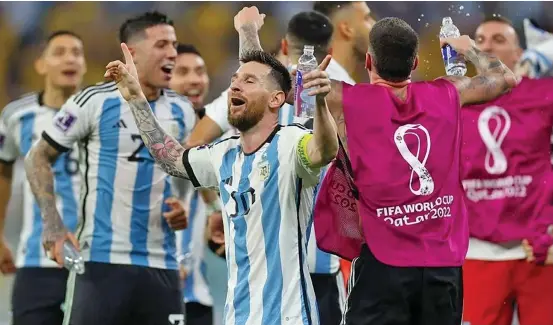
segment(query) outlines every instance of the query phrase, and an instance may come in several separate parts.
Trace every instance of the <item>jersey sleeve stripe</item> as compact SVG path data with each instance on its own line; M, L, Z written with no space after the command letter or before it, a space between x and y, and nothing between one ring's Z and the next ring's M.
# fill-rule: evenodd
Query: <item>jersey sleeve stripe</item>
M81 100L82 100L90 93L92 92L101 90L115 86L115 82L107 82L109 83L104 83L92 85L87 87L82 90L76 95L75 96L75 101L78 105Z
M183 157L183 164L185 168L187 174L194 187L196 187L197 188L201 186L197 178L194 173L192 166L190 164L189 159L189 155L190 149L188 149L184 152Z
M42 138L51 146L59 152L61 152L61 153L69 151L70 149L60 144L50 137L47 133L43 131L42 134Z
M86 98L84 97L78 102L76 102L77 105L81 107L82 107L95 95L104 93L108 93L112 92L117 91L117 86L113 86L110 88L99 90L91 91Z

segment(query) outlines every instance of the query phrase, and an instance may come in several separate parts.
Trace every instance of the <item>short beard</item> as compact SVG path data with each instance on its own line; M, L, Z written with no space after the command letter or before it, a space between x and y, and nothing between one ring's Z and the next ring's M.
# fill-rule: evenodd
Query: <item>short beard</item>
M256 125L257 125L259 121L263 118L264 112L263 110L254 110L256 109L249 110L248 107L245 108L243 114L237 117L232 116L230 107L229 105L228 112L228 120L229 124L238 130L243 133L248 131Z

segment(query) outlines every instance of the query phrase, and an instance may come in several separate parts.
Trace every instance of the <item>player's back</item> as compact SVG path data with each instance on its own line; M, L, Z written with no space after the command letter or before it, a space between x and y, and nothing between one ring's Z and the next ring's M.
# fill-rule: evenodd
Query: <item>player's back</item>
M467 248L468 237L462 189L459 179L460 151L461 144L459 95L453 84L442 79L431 82L417 82L407 85L405 100L400 100L389 87L366 84L351 86L343 83L343 107L348 139L349 156L359 194L359 211L365 239L374 255L383 263L396 266L449 266L462 264Z
M306 230L310 221L313 201L314 186L318 181L318 175L308 181L298 176L296 150L299 139L310 131L299 125L277 126L272 134L257 151L247 154L242 151L239 137L231 137L197 151L210 150L223 203L226 250L229 277L229 281L225 314L226 324L282 324L286 318L292 324L310 323L318 324L315 298L306 261Z
M463 123L462 170L463 185L467 196L467 207L469 214L469 228L472 237L498 243L530 238L537 234L544 234L549 224L553 224L553 216L550 205L553 188L553 175L550 164L550 139L553 122L553 79L530 79L524 78L520 84L509 92L488 103L464 106L462 110Z
M161 215L170 208L163 202L172 195L170 178L155 162L144 145L135 123L129 105L121 96L114 83L105 83L86 88L68 100L57 117L53 127L49 129L45 137L53 145L63 146L74 141L80 141L81 151L81 161L84 166L84 188L82 198L82 221L77 233L80 241L83 254L86 260L116 264L126 264L173 269L177 269L175 235ZM182 142L195 122L195 114L189 102L183 97L168 90L163 90L161 96L150 105L162 128L175 138Z
M42 93L30 93L8 104L2 112L0 119L0 136L2 140L0 146L0 159L8 163L12 162L21 157L25 157L35 142L40 136L45 126L50 124L58 109L46 107L42 101ZM23 224L17 254L16 267L56 267L55 263L46 257L42 244L42 224L41 213L28 183L25 179L23 187ZM78 167L78 150L69 150L60 156L52 167L57 207L65 225L71 232L76 230L78 217L78 201L81 181Z

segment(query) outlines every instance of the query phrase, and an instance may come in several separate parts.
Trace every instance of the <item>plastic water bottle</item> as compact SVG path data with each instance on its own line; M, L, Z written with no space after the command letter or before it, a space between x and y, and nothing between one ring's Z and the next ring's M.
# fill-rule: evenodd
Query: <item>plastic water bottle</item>
M303 89L303 76L308 73L318 68L318 64L314 54L314 46L309 45L305 45L303 55L299 58L297 68L296 79L295 102L295 110L298 117L310 118L314 116L316 105L316 100L315 96L308 96L309 89Z
M448 43L441 49L445 67L446 73L447 75L462 76L466 74L467 70L466 63L463 57L456 52ZM453 24L451 17L444 17L442 21L442 26L440 32L440 38L460 38L460 32L458 28Z
M69 240L65 240L63 247L63 251L64 267L70 271L73 271L80 275L84 273L85 269L84 260L80 253Z

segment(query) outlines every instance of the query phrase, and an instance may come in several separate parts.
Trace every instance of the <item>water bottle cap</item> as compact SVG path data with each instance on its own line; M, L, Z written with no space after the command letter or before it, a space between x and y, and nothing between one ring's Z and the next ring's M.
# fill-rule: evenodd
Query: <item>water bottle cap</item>
M444 25L453 24L452 19L451 17L444 17L442 21L442 25Z
M314 51L314 46L312 45L305 45L304 48L304 53L311 53L311 55Z

